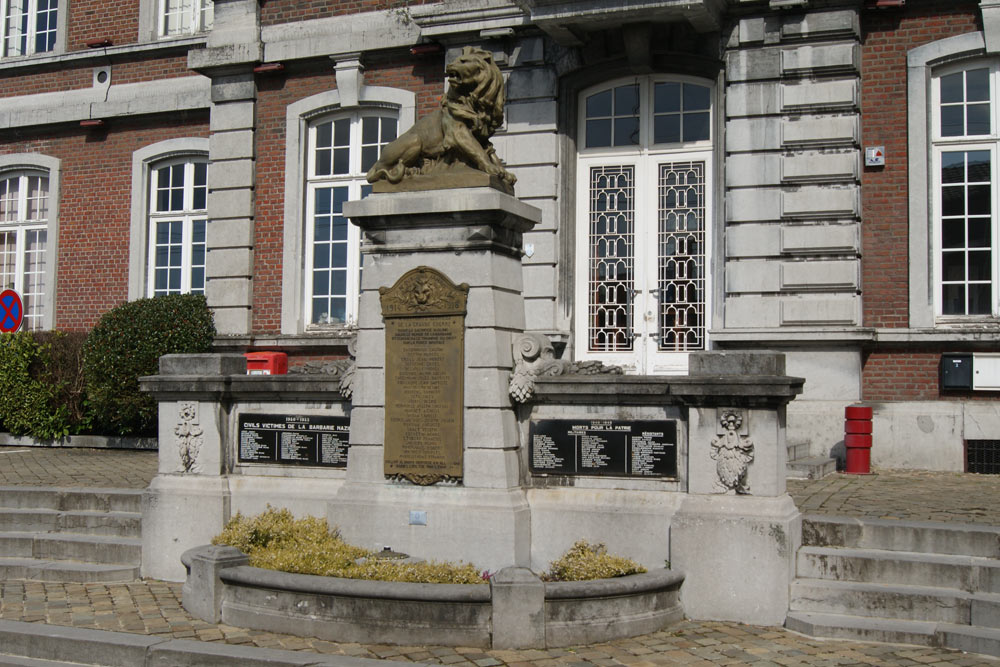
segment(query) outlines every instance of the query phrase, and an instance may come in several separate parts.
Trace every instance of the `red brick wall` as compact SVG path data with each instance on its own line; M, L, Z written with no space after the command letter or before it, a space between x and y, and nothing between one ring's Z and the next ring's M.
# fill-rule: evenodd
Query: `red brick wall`
M93 326L102 313L127 299L128 283L132 153L140 147L171 138L208 136L208 116L207 112L182 113L131 120L112 120L107 132L86 132L75 125L0 132L0 154L19 153L39 153L61 159L58 265L56 287L55 327L65 330L86 330Z
M139 29L138 21L140 4L139 0L73 0L69 5L69 26L67 44L67 51L82 50L87 48L85 44L88 40L101 38L111 40L115 46L137 42ZM60 12L67 5L60 3Z
M272 333L280 331L283 233L284 223L284 187L286 109L289 104L315 94L336 88L333 67L328 60L312 64L292 66L281 76L265 76L258 79L258 97L256 147L256 197L254 293L252 330L256 333ZM365 59L365 84L402 88L416 92L418 117L437 108L444 84L443 61L442 57L414 58L407 53L402 55Z
M263 0L261 8L261 24L267 26L289 22L294 22L339 15L352 14L379 10L400 9L410 6L425 4L435 0Z
M910 3L904 9L870 10L862 11L862 142L864 146L885 145L887 165L883 168L865 168L862 177L862 276L865 327L908 327L908 275L907 100L906 57L909 50L930 42L980 29L978 3L959 0L924 0Z
M863 361L862 378L862 400L873 401L934 400L995 400L1000 398L1000 392L940 390L939 369L941 353L952 349L944 350L940 348L925 347L921 348L888 348L866 354Z
M93 82L93 68L98 64L91 63L80 67L67 67L63 65L57 65L60 69L27 73L12 71L0 76L0 97L5 97L92 88ZM117 62L112 65L112 84L117 85L174 78L192 75L192 71L188 69L186 54L166 57L137 59L129 62Z

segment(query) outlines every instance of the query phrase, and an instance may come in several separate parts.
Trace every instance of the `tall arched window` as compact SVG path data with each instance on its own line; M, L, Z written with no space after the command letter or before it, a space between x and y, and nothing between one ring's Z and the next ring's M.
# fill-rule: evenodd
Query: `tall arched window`
M309 297L305 306L309 325L340 325L355 321L360 283L359 230L342 215L343 202L364 198L372 190L364 176L378 158L382 148L397 137L398 122L394 110L372 109L342 113L315 121L309 126L306 189L306 251L305 292Z
M49 173L25 170L0 173L0 288L17 290L21 295L24 303L24 317L23 330L35 330L43 328L46 297L46 261L48 238L49 206Z
M708 252L712 217L712 88L705 80L647 75L590 88L581 94L578 141L576 347L578 356L602 359L641 373L681 372L686 369L688 351L705 349L709 302Z

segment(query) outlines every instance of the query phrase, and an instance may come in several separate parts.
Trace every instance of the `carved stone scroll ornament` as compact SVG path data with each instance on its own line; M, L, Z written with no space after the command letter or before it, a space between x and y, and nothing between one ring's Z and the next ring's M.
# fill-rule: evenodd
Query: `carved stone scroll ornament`
M410 189L431 189L462 186L463 172L482 172L497 179L501 188L512 194L516 178L505 169L489 139L502 124L505 101L504 79L490 52L475 47L465 47L461 55L446 66L449 87L439 109L421 118L415 125L384 148L379 159L367 173L367 180L372 183L383 180L395 185L405 180L426 175L423 186Z
M345 359L309 361L302 365L289 368L289 374L295 374L328 375L340 378L339 390L342 397L350 401L353 395L353 385L356 363L356 348L357 338L355 337L349 342L348 347L349 358Z
M194 401L183 401L178 404L178 413L179 421L174 430L181 464L180 473L197 472L197 457L203 442L203 429L199 426L198 403Z
M554 358L553 346L546 335L531 332L523 334L515 339L513 346L514 358L514 368L509 385L509 394L515 403L524 403L534 394L535 378L544 376L577 375L623 375L622 367L608 366L599 361L581 361L573 362Z
M716 488L720 493L750 494L746 478L749 465L754 459L754 445L748 436L739 433L744 419L738 411L726 410L721 413L720 420L723 432L711 442L711 458L716 461L717 480Z

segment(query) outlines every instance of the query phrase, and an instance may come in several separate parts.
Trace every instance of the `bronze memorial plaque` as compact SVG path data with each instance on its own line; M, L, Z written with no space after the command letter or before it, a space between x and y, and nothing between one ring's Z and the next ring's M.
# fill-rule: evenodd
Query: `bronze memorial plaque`
M418 267L403 275L392 288L380 287L380 295L386 335L385 372L385 418L384 471L386 476L400 476L420 485L433 484L446 479L461 479L463 467L463 431L464 323L468 290L468 284L456 286L443 274L429 267Z

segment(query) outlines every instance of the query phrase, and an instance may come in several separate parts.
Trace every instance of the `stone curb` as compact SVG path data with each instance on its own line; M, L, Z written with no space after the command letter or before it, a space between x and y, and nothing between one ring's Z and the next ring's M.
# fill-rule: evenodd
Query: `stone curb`
M347 656L323 655L312 653L175 639L126 633L0 620L0 665L7 656L115 667L263 667L267 666L322 667L383 667L392 661Z

